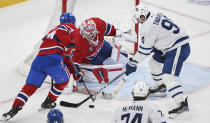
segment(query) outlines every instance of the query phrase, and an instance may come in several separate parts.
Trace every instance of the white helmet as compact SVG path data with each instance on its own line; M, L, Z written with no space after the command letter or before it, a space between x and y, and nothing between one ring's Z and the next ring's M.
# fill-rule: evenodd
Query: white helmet
M94 41L95 38L97 33L98 33L95 22L91 19L86 19L88 20L83 21L81 25L79 26L80 28L80 33L83 37L84 38L92 45L96 45L94 46L98 45L98 40L96 40Z
M133 14L133 21L136 23L144 23L142 22L146 21L147 17L150 12L148 8L145 6L141 4L140 4L136 6L134 11ZM142 15L145 19L143 21L141 18Z
M132 93L133 97L147 97L149 93L149 89L145 82L143 82L137 81L133 88Z

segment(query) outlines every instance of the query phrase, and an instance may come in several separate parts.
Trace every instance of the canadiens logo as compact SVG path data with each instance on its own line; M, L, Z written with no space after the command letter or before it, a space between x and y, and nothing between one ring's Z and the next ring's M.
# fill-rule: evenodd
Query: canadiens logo
M89 47L89 50L90 52L94 50L93 49L92 47Z

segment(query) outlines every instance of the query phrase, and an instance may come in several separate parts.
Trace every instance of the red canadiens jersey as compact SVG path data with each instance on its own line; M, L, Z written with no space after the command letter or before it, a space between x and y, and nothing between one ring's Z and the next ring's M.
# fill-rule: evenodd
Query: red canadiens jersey
M97 46L93 46L89 44L87 40L85 38L84 39L80 33L80 35L76 37L76 49L73 54L72 58L75 63L77 64L86 63L90 63L88 62L95 58L101 49L103 45L104 40L104 36L115 36L116 34L116 28L112 25L98 18L89 18L91 19L95 22L96 26L98 32L94 40L98 40L98 44Z
M64 23L64 24L59 25L53 29L42 39L43 41L40 47L38 55L45 55L58 53L64 56L65 49L66 50L70 48L75 47L75 40L74 40L77 34L78 33L79 33L77 28L72 24L68 23Z

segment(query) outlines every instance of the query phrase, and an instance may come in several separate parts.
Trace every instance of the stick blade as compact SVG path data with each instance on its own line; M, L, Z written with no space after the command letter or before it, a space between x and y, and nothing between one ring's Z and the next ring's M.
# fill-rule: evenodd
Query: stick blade
M120 90L124 84L126 80L123 78L122 78L115 88L110 92L104 92L103 90L102 94L105 99L113 99L115 96Z
M60 105L65 107L69 107L76 108L80 105L79 104L71 103L64 101L60 101Z

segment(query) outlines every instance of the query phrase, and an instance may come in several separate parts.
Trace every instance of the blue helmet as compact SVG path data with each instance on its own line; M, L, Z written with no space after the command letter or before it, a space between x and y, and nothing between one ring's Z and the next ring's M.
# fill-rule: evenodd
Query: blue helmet
M51 123L63 123L63 116L62 112L58 109L51 109L48 114L47 117L48 121L46 122Z
M75 25L76 21L76 20L75 16L71 13L63 13L60 17L60 24L67 23L71 23Z

